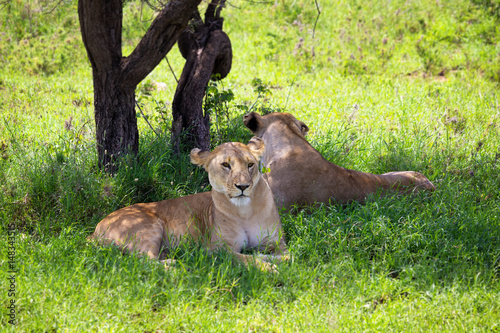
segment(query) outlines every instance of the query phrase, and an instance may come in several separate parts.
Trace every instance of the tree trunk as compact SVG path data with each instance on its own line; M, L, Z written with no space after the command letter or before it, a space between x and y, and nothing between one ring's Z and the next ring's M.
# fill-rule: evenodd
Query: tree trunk
M124 154L137 152L139 145L139 138L135 108L135 91L131 88L122 87L115 76L103 74L94 74L94 97L97 149L99 160L99 166L111 171L115 169L114 162ZM105 81L110 79L110 83Z
M114 168L114 160L127 153L138 153L138 132L135 111L135 90L137 85L155 68L170 50L177 40L201 0L170 0L152 22L149 29L129 57L122 57L122 36L123 0L78 0L78 12L82 37L93 72L94 100L97 148L100 167L112 172Z
M210 122L209 114L203 114L203 100L208 82L213 74L219 74L217 79L222 79L227 76L231 68L232 54L230 39L222 30L223 18L220 17L220 11L224 4L224 0L213 0L208 6L205 16L205 23L201 19L197 11L194 15L194 31L187 30L182 33L178 42L179 49L186 60L174 97L172 105L173 122L172 127L172 144L174 152L178 153L182 150L189 150L196 147L208 151L210 147Z

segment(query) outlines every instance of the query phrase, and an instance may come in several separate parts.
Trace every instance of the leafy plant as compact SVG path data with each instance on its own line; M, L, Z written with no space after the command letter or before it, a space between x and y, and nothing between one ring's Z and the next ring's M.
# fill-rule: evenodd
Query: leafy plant
M223 138L222 127L224 124L231 125L230 114L229 110L230 102L234 99L234 95L231 89L224 89L221 81L210 80L206 90L204 101L203 108L205 114L210 114L215 121L213 123L215 126L215 135L216 143L223 143Z

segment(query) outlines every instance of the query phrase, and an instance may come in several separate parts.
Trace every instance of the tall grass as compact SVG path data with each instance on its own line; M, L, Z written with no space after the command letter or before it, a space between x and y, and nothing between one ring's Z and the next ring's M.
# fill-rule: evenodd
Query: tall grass
M85 239L101 219L114 210L137 202L160 201L210 189L206 172L189 164L187 156L174 157L169 146L171 121L170 106L176 83L165 61L138 87L140 148L137 158L124 159L115 175L101 173L97 166L91 71L79 36L75 2L62 2L53 10L43 2L11 2L1 7L0 76L0 249L0 321L5 331L369 331L497 331L500 317L500 182L499 19L496 1L458 1L451 2L421 1L322 2L318 24L312 33L317 14L314 2L241 3L224 9L225 27L233 43L234 61L231 74L207 96L206 107L212 111L214 145L231 140L244 142L252 136L240 121L246 112L290 112L310 126L309 140L327 159L342 166L372 173L406 170L420 171L438 186L435 192L408 196L370 197L366 204L330 205L281 213L292 260L279 265L277 275L234 264L225 252L209 253L198 244L190 244L169 254L178 260L175 268L167 271L153 261L121 253L116 249L99 247ZM147 28L152 12L134 0L125 3L124 54L129 53ZM17 327L8 323L8 225L15 225ZM184 62L175 48L167 57L178 78ZM166 82L166 90L157 91L154 82ZM222 100L230 91L234 98Z

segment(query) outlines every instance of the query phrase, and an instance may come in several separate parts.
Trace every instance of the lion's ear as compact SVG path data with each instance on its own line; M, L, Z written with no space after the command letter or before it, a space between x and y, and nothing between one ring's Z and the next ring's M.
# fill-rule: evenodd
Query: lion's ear
M300 130L303 136L307 136L306 135L309 130L309 127L304 123L300 121L299 120L300 126Z
M251 153L255 156L257 160L260 160L260 158L263 154L265 150L265 146L264 141L260 138L255 136L248 142L247 146L250 150Z
M255 112L251 112L251 113L245 115L243 121L245 126L250 129L253 133L256 133L259 128L262 124L262 118L259 114Z
M190 154L190 160L193 164L204 167L205 169L207 165L208 165L210 153L209 151L202 151L198 148L193 148Z

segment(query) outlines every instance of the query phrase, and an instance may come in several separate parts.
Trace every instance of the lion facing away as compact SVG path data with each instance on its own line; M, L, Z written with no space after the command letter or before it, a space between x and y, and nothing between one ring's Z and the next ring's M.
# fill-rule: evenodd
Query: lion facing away
M99 223L91 237L97 239L103 244L114 244L130 252L136 251L153 259L159 259L160 251L177 246L184 239L190 237L202 241L208 249L226 248L238 259L246 263L251 259L259 262L264 268L268 266L251 256L241 254L241 250L250 248L271 253L268 255L258 255L264 261L280 260L287 252L279 215L270 188L259 172L258 167L259 160L264 151L264 142L255 136L247 145L237 142L223 143L211 152L194 149L190 153L191 162L204 168L208 173L212 191L159 202L134 204L111 213Z
M263 116L253 112L244 116L244 124L257 136L263 139L266 146L266 150L261 159L262 164L271 170L265 176L273 193L278 206L288 208L294 205L311 205L315 203L328 203L332 200L341 204L353 201L363 202L368 195L372 193L394 190L404 193L422 189L431 190L435 189L434 185L424 176L417 172L411 171L391 172L380 175L351 170L338 166L324 159L321 154L310 145L305 136L309 129L307 125L296 119L293 115L286 113L273 113Z

